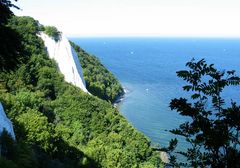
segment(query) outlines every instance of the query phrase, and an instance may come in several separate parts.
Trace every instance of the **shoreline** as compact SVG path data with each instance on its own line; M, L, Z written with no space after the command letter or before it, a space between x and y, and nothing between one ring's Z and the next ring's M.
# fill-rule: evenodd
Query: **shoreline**
M159 156L161 160L165 165L166 168L169 167L171 167L170 160L170 156L168 152L162 151L158 148L155 148L151 143L151 147L154 151L155 150L159 152ZM118 108L119 106L125 99L126 93L127 95L130 91L125 87L123 87L123 92L120 93L117 97L113 104L114 109L115 108ZM141 132L141 131L136 128L137 127L133 127L137 130ZM145 137L148 137L146 136L148 135L144 134ZM132 123L129 121L128 121L128 122ZM151 140L150 140L151 142L153 141Z
M116 109L117 108L119 104L123 102L124 99L126 94L130 92L129 91L126 87L123 87L123 92L122 92L118 95L116 99L113 103L113 105Z

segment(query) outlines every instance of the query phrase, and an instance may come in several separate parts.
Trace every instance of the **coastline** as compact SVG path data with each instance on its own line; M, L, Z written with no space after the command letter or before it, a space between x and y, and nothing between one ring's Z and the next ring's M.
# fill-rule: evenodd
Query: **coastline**
M125 98L125 95L130 92L129 91L126 87L123 87L123 92L120 93L117 97L113 104L113 105L116 109L118 107L120 103L122 103Z

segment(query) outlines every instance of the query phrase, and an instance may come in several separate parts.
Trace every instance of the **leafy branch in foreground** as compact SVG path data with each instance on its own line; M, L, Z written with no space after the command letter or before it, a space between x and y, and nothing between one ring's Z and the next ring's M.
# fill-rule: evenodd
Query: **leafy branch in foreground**
M175 156L172 153L172 163L178 167L182 166L199 167L211 167L215 168L230 167L240 167L240 106L238 106L236 102L226 103L222 95L224 88L228 86L238 86L240 83L240 78L235 75L235 71L220 71L215 68L213 64L208 65L204 59L197 61L193 59L185 65L190 69L188 70L177 71L177 76L185 80L189 84L183 87L183 90L192 93L190 101L185 98L176 98L171 101L170 106L171 110L176 110L181 115L190 118L188 121L182 124L176 129L170 131L172 134L183 136L190 145L190 147L185 151L177 152L187 158L186 163L178 163ZM174 147L176 146L176 141L171 141L169 151L174 151Z
M23 47L21 43L21 38L19 34L14 30L8 26L8 22L13 16L14 15L10 8L14 8L19 9L16 5L12 4L12 2L8 0L0 0L0 12L1 10L0 19L0 44L1 42L0 49L0 72L13 70L14 69L18 66L18 64L22 62L22 58L23 58L20 54L21 51L22 53Z

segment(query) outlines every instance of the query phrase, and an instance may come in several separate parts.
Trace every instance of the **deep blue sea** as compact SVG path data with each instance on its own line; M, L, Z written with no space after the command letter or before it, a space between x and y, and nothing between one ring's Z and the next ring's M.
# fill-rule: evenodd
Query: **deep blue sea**
M198 59L205 58L208 63L214 63L216 67L222 70L237 70L237 74L240 75L240 39L202 38L69 38L88 52L98 57L109 70L114 73L121 83L128 91L123 102L119 106L120 111L127 119L135 127L151 139L152 143L166 146L173 135L166 130L175 128L187 119L178 115L176 111L170 111L169 104L172 98L188 95L182 91L182 87L185 83L176 76L176 71L185 69L185 63L193 58ZM239 102L240 88L229 88L225 96L230 102L230 97ZM184 141L180 140L180 148L186 148Z

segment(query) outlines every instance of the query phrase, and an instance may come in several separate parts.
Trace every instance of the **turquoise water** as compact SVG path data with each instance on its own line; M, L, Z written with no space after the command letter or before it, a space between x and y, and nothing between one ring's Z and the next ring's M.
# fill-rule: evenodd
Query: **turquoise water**
M188 96L182 90L184 82L176 77L176 71L181 70L185 68L185 63L193 58L199 59L204 57L209 63L213 63L222 70L226 69L229 70L235 69L240 75L240 39L223 39L179 38L70 38L88 52L98 57L107 68L115 74L122 84L128 91L123 102L119 106L121 113L139 130L151 139L153 143L159 144L166 147L168 141L174 136L166 130L175 128L187 119L180 116L175 112L170 110L169 103L172 98L183 96ZM230 100L230 97L239 101L240 90L238 87L233 89L228 89L228 93L224 96ZM180 148L186 148L185 141L181 140Z

